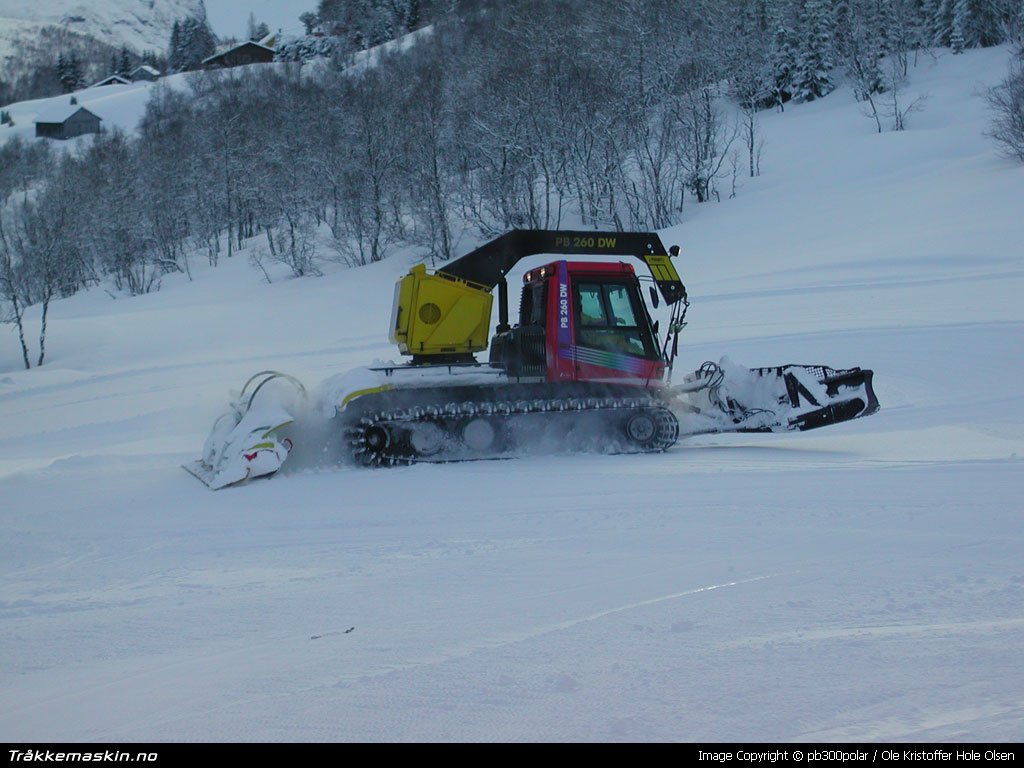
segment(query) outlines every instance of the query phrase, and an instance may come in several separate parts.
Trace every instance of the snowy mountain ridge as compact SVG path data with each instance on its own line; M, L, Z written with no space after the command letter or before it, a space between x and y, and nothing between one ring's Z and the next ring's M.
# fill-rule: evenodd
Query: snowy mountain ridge
M78 0L50 0L36 4L15 0L0 0L0 104L15 101L28 95L59 92L59 86L52 82L42 87L38 78L44 78L62 54L76 53L85 56L87 73L83 71L87 84L108 74L109 54L98 52L119 50L124 45L139 55L147 52L162 53L167 49L174 21L203 11L203 0L101 0L97 3Z
M25 34L46 25L62 26L73 32L90 36L114 46L126 45L140 53L147 50L165 50L174 21L200 13L202 9L202 0L89 0L50 0L44 3L27 3L22 0L0 0L0 40L12 38L11 29L17 34ZM4 53L0 49L0 60Z

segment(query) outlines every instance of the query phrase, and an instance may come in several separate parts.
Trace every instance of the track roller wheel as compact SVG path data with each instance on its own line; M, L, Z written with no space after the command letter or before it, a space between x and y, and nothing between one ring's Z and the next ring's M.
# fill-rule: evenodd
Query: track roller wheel
M467 447L475 453L482 454L494 449L499 441L499 428L492 419L477 417L466 422L462 428L461 433L462 440Z
M674 445L678 438L679 428L678 421L671 411L662 407L638 409L628 416L623 425L625 436L629 444L645 452L663 451Z

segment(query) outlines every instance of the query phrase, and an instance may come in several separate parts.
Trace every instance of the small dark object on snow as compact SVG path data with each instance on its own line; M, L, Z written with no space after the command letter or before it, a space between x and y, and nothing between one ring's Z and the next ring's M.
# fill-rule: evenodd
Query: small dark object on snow
M348 634L354 631L355 627L354 626L342 632L329 632L322 634L317 635L313 635L309 638L312 640L319 639L327 636L339 634Z

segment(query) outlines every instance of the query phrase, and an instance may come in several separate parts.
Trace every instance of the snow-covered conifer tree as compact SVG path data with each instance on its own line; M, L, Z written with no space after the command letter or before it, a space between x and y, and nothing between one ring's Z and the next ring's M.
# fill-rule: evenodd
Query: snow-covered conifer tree
M787 23L787 19L779 13L775 21L771 54L774 79L775 101L780 108L792 97L794 88L794 80L796 68L796 54L793 28Z
M963 52L965 45L965 34L968 22L968 4L967 0L954 0L953 5L952 22L950 36L950 46L954 54L959 54Z
M930 34L930 44L938 46L949 46L952 31L953 11L953 4L956 0L931 0L925 9L929 16L928 23Z
M173 24L171 35L168 48L168 66L171 72L179 72L183 70L183 62L184 58L182 50L181 23L176 20Z
M123 45L119 54L117 67L114 73L126 78L129 76L133 68L131 62L131 55L127 47Z
M799 101L808 101L824 96L833 90L835 86L832 74L833 64L833 31L835 27L832 7L828 0L806 0L800 15L799 49L797 53L794 77L794 98Z

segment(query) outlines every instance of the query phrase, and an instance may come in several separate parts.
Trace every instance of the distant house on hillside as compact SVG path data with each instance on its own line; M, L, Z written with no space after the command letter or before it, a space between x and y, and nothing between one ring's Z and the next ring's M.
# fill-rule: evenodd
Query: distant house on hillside
M153 67L148 65L141 65L131 72L129 76L133 82L142 81L155 81L160 78L161 73Z
M64 140L87 134L97 134L101 132L101 118L78 104L73 103L54 107L40 113L35 121L37 138L48 138Z
M112 85L126 85L131 83L130 79L115 74L93 84L90 88Z
M202 61L203 69L210 69L227 68L256 63L268 63L273 61L274 49L252 41L246 41Z

